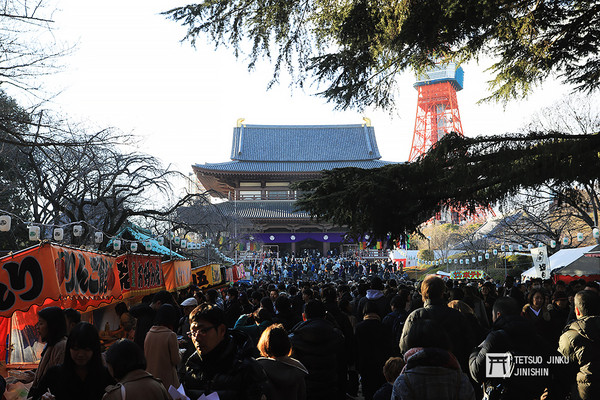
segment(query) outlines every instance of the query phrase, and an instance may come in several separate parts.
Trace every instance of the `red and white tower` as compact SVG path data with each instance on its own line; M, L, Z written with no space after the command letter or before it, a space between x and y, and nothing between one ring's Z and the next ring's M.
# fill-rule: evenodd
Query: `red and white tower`
M456 92L463 89L464 72L461 67L456 68L456 63L450 63L443 65L437 65L420 76L414 86L418 92L418 98L413 139L408 162L413 161L428 151L444 135L451 132L456 132L463 135L463 131L459 111Z

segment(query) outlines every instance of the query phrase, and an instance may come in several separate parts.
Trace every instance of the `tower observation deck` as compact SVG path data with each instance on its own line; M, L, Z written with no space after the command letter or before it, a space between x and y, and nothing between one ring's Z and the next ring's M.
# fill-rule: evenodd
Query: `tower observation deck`
M463 135L463 131L461 122L456 93L463 89L464 73L462 67L457 68L455 62L445 64L438 64L418 77L414 86L418 93L418 97L414 132L409 161L413 161L425 153L440 139L447 133L456 132Z

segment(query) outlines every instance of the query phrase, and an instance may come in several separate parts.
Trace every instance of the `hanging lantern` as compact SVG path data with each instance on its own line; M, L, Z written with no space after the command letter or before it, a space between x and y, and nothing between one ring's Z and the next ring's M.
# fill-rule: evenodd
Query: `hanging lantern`
M466 265L468 265L470 261L468 258L466 259L465 260Z
M565 236L564 238L563 236L562 243L562 244L566 246L567 245L569 245L570 241L569 237Z
M541 242L538 243L538 248L543 248L544 246L545 245Z
M103 241L103 233L101 232L96 232L95 235L95 242L98 243L102 243Z
M137 252L138 248L138 244L137 242L133 242L132 244L131 242L130 248L132 252Z
M521 251L523 251L523 245L519 244L518 246L518 250Z
M597 239L600 238L600 230L596 227L592 229L593 238ZM0 217L0 226L1 224L1 218L3 217Z
M182 248L186 248L187 246L187 240L183 239L181 239L180 242L180 247Z
M56 241L62 241L64 236L64 232L63 228L55 228L53 232L53 239Z
M0 231L5 232L10 231L11 227L11 217L7 215L2 215L4 216L0 216Z
M478 257L478 261L480 262L484 259L483 258L480 254Z
M144 243L144 246L146 251L150 251L152 248L152 244L150 240L146 240Z
M508 247L508 251L511 252L513 252L513 245L509 245Z
M73 236L78 237L82 236L83 234L83 227L80 225L74 225L73 228Z
M121 248L121 240L117 239L116 238L113 242L113 249L116 250L120 250Z
M190 241L187 245L187 248L191 250L191 249L195 249L195 243L191 242Z
M490 255L487 251L485 254L485 259L488 260L489 260L490 256Z
M474 263L476 262L476 258L474 257L473 256L471 260L473 264Z
M493 251L492 251L494 256L496 256L498 254L498 250L497 249L493 249Z
M162 246L163 244L164 246L164 237L160 236L157 239L158 244Z
M584 236L583 233L579 232L578 234L577 232L577 239L580 243L581 242L584 240Z
M29 240L31 241L35 241L40 239L40 227L36 226L30 226L28 227L29 235Z
M179 245L181 240L181 238L180 238L176 236L176 237L173 238L173 242L175 245Z
M551 248L555 248L557 244L558 243L554 240L551 240L550 243Z
M505 252L505 245L503 245L505 244L501 245L501 251L504 252Z

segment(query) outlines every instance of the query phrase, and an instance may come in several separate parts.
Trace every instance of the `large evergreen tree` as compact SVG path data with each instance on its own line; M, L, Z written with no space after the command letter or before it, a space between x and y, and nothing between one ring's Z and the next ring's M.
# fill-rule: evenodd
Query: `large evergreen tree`
M411 0L385 1L363 0L309 0L305 1L289 0L268 1L250 0L204 0L199 3L173 9L164 13L188 28L186 38L193 43L204 36L217 45L231 46L236 55L248 54L251 69L260 57L275 58L275 81L282 67L289 70L301 86L310 79L326 86L321 94L341 108L353 107L362 108L369 105L393 107L394 85L398 73L409 68L421 71L436 60L452 60L462 62L486 55L493 59L490 99L505 101L528 94L536 84L554 73L583 91L597 89L600 79L600 2L587 0Z

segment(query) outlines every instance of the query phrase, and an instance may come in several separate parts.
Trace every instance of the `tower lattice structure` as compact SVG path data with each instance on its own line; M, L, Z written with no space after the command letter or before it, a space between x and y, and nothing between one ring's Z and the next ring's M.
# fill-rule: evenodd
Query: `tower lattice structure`
M463 131L460 116L456 93L463 89L464 73L461 67L456 68L454 62L443 65L437 65L420 76L414 86L418 93L418 98L413 139L409 157L409 163L424 154L440 139L446 134L454 131L463 136Z

